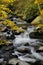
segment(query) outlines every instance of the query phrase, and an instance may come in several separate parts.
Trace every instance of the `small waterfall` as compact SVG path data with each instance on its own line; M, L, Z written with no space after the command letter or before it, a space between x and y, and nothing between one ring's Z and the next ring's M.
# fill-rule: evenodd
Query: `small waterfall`
M36 52L36 48L40 46L42 44L43 44L43 43L41 43L38 39L33 39L29 37L29 35L32 31L33 33L34 28L35 27L31 26L27 28L26 32L22 33L19 35L15 35L16 38L13 40L13 44L15 48L16 46L16 51L15 49L13 56L15 54L19 57L17 58L20 59L20 60L33 63L37 61L38 60L39 60L43 61L43 54L42 53L38 53ZM22 51L27 50L25 49L27 49L28 52L25 53L24 51L22 54ZM25 46L25 44L29 43L28 44L30 45ZM21 52L18 51L19 49L20 51ZM30 53L29 51L30 49ZM25 50L23 50L23 49L24 49ZM15 53L15 52L16 52L17 53Z
M16 37L13 41L14 45L16 44L20 45L18 44L27 43L36 42L38 40L36 39L30 39L29 34L29 33L33 31L34 28L27 28L27 31L23 33L19 34L21 35L16 36Z

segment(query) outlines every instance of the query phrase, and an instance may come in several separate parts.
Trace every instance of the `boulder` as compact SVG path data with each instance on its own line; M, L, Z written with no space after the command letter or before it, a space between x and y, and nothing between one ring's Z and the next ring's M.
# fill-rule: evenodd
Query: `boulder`
M39 34L38 32L32 32L29 34L30 38L42 39L43 39L43 34Z

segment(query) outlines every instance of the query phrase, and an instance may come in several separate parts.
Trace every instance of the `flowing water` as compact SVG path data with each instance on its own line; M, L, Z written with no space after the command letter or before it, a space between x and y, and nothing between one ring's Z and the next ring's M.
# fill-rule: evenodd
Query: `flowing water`
M40 42L41 40L38 39L33 39L29 37L29 34L34 30L34 27L33 26L29 26L29 27L28 26L26 32L22 33L20 35L15 35L17 37L13 40L13 44L15 48L13 55L16 54L18 56L18 59L22 60L22 61L30 62L33 63L36 62L37 60L40 60L40 63L42 61L43 62L43 52L36 52L38 48L41 47L43 45L43 42ZM43 41L43 40L42 41Z
M38 52L39 48L43 46L43 40L39 39L33 39L29 37L29 35L32 31L33 33L34 27L35 26L28 26L25 32L20 34L21 35L15 35L15 39L13 41L14 51L15 52L11 54L17 56L19 60L24 61L29 63L33 63L37 61L40 61L43 65L43 52L39 51L41 52ZM3 60L3 58L1 58L0 61L1 63ZM1 54L1 50L0 52ZM8 52L8 51L7 50L7 52ZM9 56L8 55L8 57L9 57Z

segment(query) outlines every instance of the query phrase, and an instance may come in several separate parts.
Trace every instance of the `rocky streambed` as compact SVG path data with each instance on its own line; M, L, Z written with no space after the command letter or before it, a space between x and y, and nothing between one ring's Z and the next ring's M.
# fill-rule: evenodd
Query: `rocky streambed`
M4 35L7 39L7 41L9 37L9 39L11 44L7 45L0 45L0 64L5 65L9 65L7 64L12 65L10 64L15 65L43 65L43 39L39 39L35 38L37 39L30 38L29 34L32 32L33 32L34 28L33 26L27 26L26 31L24 33L18 34L12 34L14 35L10 34L13 32L9 31L11 33L8 34L7 32L2 35L3 36ZM13 40L12 38L13 35Z

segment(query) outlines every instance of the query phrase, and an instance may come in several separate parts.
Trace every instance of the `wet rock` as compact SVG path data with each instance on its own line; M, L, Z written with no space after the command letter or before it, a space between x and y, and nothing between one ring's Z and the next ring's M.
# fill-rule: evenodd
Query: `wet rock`
M15 36L13 34L11 35L6 36L7 39L11 39L11 40L15 39Z
M25 43L24 46L29 46L29 43Z
M7 50L5 51L11 50L15 49L14 48L12 44L7 47L7 45L5 50Z
M20 35L22 33L17 31L13 31L11 32L15 35Z
M30 38L42 39L43 39L43 34L39 34L38 32L32 32L29 34Z
M43 65L43 63L39 60L34 63L30 65Z
M17 62L16 65L19 65L19 62Z
M9 59L15 57L11 54L14 52L14 48L12 44L10 45L2 45L1 50L0 48L1 53L0 51L0 57L4 59L3 61L9 61Z
M27 29L27 26L22 26L23 29Z
M6 45L1 45L2 47L1 46L0 50L4 51L2 50L10 50L14 48L13 45L14 44L9 44L8 46Z
M35 51L38 52L43 52L43 46L41 46Z
M18 56L17 55L13 55L14 58L18 58Z
M4 37L5 36L8 40L11 39L11 40L15 39L15 34L12 33L12 31L6 31L8 32L3 32L0 34L4 34L0 36Z
M42 46L38 48L40 49L38 50L43 50L43 46Z
M22 53L31 53L30 49L28 47L24 46L21 46L17 48L17 52L18 51Z
M21 65L31 65L27 63L19 60L15 58L16 59L13 59L9 60L9 63L14 65L18 65L16 64Z
M5 26L0 26L0 31L3 31L7 28Z

